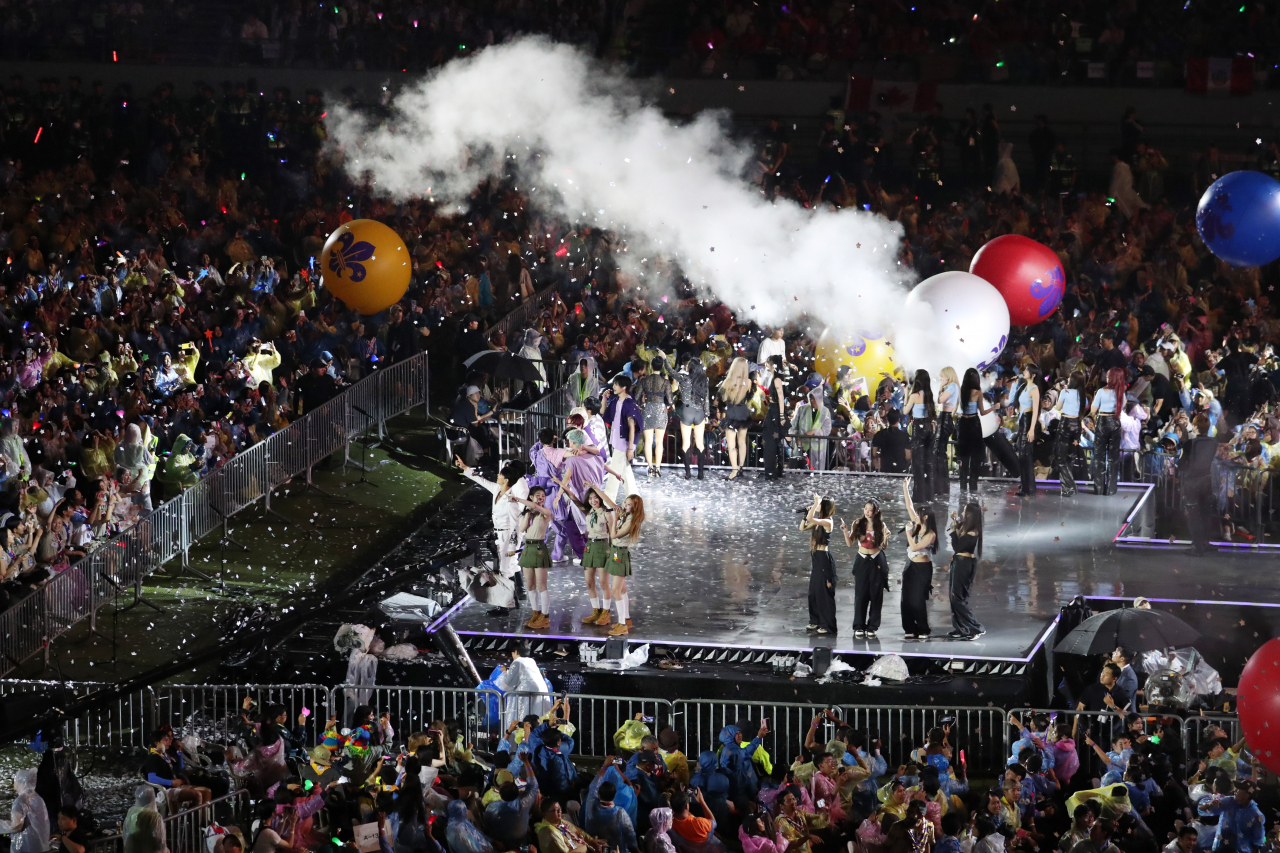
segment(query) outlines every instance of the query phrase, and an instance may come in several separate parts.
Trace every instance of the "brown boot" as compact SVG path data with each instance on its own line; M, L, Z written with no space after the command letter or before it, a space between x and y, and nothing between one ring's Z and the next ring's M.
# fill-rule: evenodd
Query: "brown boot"
M527 627L534 630L548 628L550 624L549 616L540 612L537 616L537 621Z
M611 621L610 610L607 608L602 608L598 617L595 621L594 624L598 626L608 626Z
M581 620L581 624L588 625L592 625L599 617L601 612L601 608L594 608L589 615Z
M542 615L541 613L535 610L526 622L523 627L531 629L535 627Z

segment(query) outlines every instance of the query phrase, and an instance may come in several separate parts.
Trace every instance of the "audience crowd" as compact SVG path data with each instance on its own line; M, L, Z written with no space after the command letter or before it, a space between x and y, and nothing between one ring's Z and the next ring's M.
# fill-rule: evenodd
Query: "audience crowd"
M1227 2L1087 3L1048 0L1017 9L992 2L908 5L880 1L856 4L719 2L673 3L500 2L425 4L411 0L344 0L335 4L280 0L251 5L167 0L89 3L78 0L53 0L0 7L0 43L11 58L169 64L250 65L420 71L525 33L542 34L630 64L639 73L711 74L764 79L838 78L873 63L901 62L900 72L928 79L1046 84L1106 82L1145 85L1181 85L1186 60L1214 56L1248 59L1252 75L1263 82L1273 78L1278 11L1267 4L1239 6Z
M1195 730L1200 749L1188 761L1181 718L1146 709L1137 714L1121 675L1126 649L1117 649L1079 698L1077 715L1010 715L1009 754L974 739L1000 733L966 733L945 716L919 743L904 734L884 744L877 733L848 725L831 710L817 710L795 743L782 742L766 720L740 720L719 729L716 747L686 755L686 732L636 716L613 731L592 731L602 718L577 714L569 699L536 698L508 724L500 741L471 744L451 720L434 720L424 732L396 733L390 714L360 705L345 726L332 718L322 727L277 705L258 706L249 696L231 726L232 744L217 747L161 727L140 771L144 780L124 824L125 850L160 853L166 848L162 817L244 788L256 806L252 817L222 811L207 835L215 853L298 851L351 845L368 833L384 853L492 853L496 851L678 853L813 851L817 853L899 853L1035 851L1070 853L1251 853L1275 849L1275 790L1244 741L1232 742L1216 722ZM50 831L70 851L85 843L86 816L75 807L74 775L45 774L20 786L25 849L49 849ZM574 754L578 738L614 744L603 760Z

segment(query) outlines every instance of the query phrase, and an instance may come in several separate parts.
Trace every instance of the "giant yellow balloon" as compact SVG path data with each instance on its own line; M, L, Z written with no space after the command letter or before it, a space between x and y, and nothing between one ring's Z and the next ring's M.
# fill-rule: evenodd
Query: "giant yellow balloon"
M329 237L321 251L322 284L347 306L363 315L376 314L397 302L406 292L411 278L412 266L410 254L404 242L393 229L375 220L359 219L340 225Z
M854 377L866 379L868 394L873 394L886 373L893 376L897 368L893 360L893 348L882 332L873 330L860 330L842 335L835 334L831 329L826 329L816 342L814 370L820 373L834 386L837 381L837 370L844 365L849 366Z

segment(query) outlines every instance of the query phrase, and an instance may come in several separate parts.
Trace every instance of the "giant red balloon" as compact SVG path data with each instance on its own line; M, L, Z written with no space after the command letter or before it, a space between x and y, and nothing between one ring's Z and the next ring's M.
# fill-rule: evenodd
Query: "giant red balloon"
M1280 773L1280 639L1272 639L1255 652L1243 669L1239 680L1237 698L1237 711L1242 730L1251 749L1263 765L1274 772Z
M1029 238L1010 234L995 238L979 249L971 264L970 272L988 281L1002 294L1009 309L1011 322L1015 325L1028 326L1041 322L1053 313L1062 299L1065 287L1065 274L1057 256L1050 248Z

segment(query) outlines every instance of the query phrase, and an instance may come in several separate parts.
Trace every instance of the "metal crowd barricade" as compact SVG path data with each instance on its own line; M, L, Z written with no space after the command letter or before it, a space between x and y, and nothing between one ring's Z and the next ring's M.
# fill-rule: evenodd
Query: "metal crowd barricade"
M553 285L536 292L518 306L495 323L485 335L491 340L497 332L501 332L506 336L508 348L518 350L518 346L513 347L512 332L522 326L527 325L532 317L553 301L558 291L557 286Z
M169 560L181 555L185 566L190 545L225 523L226 518L263 499L269 511L272 490L303 474L310 483L312 466L337 451L347 449L366 429L382 433L386 420L428 402L428 359L424 353L377 371L318 408L232 458L188 490L166 502L123 532L95 544L90 553L37 588L31 595L0 613L0 675L9 672L42 651L79 621L95 618L97 610L131 587L137 593L145 579Z
M1226 733L1227 738L1233 745L1243 737L1238 717L1233 715L1211 714L1210 715L1188 716L1182 722L1182 736L1189 773L1195 768L1210 740L1205 731L1210 723L1218 724Z
M763 720L767 719L771 734L765 743L775 765L789 766L799 754L813 718L826 710L840 711L835 706L803 703L763 702L728 702L721 700L676 700L674 706L675 729L683 731L685 752L693 763L702 751L718 751L721 746L719 735L726 726L745 725L747 729L742 731L743 742L748 742L755 737ZM825 731L820 740L824 742L831 733Z
M202 684L198 685L159 685L154 688L155 725L168 724L181 736L196 735L206 742L228 745L242 723L241 714L245 714L255 721L268 704L279 704L285 708L290 726L294 725L303 708L311 710L311 720L317 720L320 730L331 712L329 687L316 684L246 684L224 685ZM247 696L257 701L256 710L244 710L244 701Z
M504 734L501 693L491 690L437 687L339 685L331 691L332 707L341 725L349 725L352 713L357 706L368 705L380 715L388 712L398 742L405 744L412 734L427 730L437 719L453 725L466 743L481 751L493 751Z
M881 753L891 769L908 762L911 751L926 746L930 729L943 727L944 721L949 718L951 729L948 741L954 749L953 762L959 763L960 750L964 750L967 764L972 772L988 773L1003 766L1008 753L1010 732L1005 711L1001 708L934 705L915 707L889 706L844 706L842 717L847 725L866 734L879 739Z
M619 754L619 748L614 741L614 736L626 721L640 717L654 735L676 718L673 703L663 699L585 694L566 694L570 707L569 721L576 727L574 750L575 754L597 758ZM554 694L520 693L508 693L503 696L504 715L513 719L522 717L527 713L544 713L555 700Z
M167 846L169 853L207 853L206 830L215 820L221 824L238 826L247 830L253 818L248 789L239 789L203 805L174 814L164 819Z
M212 800L208 803L165 817L164 824L168 853L207 853L206 832L209 826L216 821L221 824L238 826L247 831L253 817L248 789L241 789ZM122 853L124 846L123 834L114 834L91 840L86 846L86 853Z
M148 738L155 725L153 717L154 695L151 688L147 687L117 697L106 705L84 712L62 723L61 734L67 746L119 749L149 746ZM113 685L101 682L63 682L47 680L10 680L0 680L0 697L35 692L61 702L64 698L79 699Z

